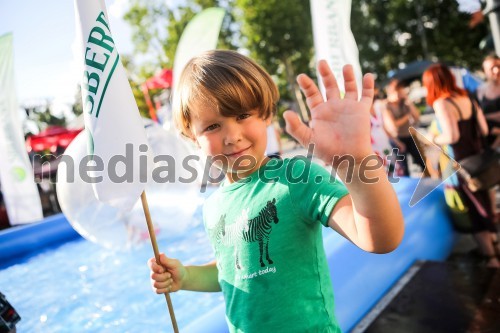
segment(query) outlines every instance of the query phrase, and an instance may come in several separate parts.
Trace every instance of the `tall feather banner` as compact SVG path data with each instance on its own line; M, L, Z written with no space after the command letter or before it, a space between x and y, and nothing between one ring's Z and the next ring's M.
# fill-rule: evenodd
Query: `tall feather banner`
M0 37L0 152L0 184L10 224L13 225L29 223L43 219L43 213L39 194L33 176L33 171L29 161L24 141L24 135L19 118L19 110L15 93L14 72L13 37L10 33Z
M311 9L313 26L314 42L316 54L316 60L326 59L329 64L337 79L340 88L343 89L343 84L342 67L346 64L353 65L359 92L361 87L362 74L359 62L359 51L350 27L351 7L351 0L311 0ZM323 84L321 88L323 91Z

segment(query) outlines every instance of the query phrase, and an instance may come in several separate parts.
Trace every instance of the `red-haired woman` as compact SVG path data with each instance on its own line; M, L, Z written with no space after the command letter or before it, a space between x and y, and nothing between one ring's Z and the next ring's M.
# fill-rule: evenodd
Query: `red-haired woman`
M482 149L482 141L480 135L485 136L489 132L483 112L469 97L466 91L458 87L451 71L444 64L434 64L423 73L423 83L427 91L427 102L435 111L440 133L432 139L435 144L446 147L448 153L454 160L459 160L477 153ZM487 190L472 192L466 187L463 181L454 174L450 167L442 171L446 186L452 186L460 195L468 209L468 214L472 224L472 232L481 252L485 258L487 267L500 268L500 262L496 254L499 250L497 232L493 221L491 201ZM475 108L477 117L473 117L473 108Z

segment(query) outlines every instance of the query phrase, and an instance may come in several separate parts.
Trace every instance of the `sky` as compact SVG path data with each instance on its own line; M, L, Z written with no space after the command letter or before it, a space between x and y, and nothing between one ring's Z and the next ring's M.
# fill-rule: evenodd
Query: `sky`
M14 74L16 82L17 99L20 104L32 104L39 100L50 100L55 103L73 103L79 78L78 68L74 55L74 50L79 50L79 46L75 41L75 17L73 0L0 0L0 35L13 32L14 52ZM128 5L128 0L106 0L107 9L114 40L120 54L132 54L131 29L121 18Z

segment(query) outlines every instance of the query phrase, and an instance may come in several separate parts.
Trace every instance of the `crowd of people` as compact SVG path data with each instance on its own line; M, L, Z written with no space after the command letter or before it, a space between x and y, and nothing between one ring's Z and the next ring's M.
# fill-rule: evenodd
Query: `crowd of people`
M449 207L457 231L471 233L477 242L479 254L483 257L486 267L500 268L500 248L498 240L497 229L498 215L496 207L496 185L488 189L471 190L465 179L456 173L457 165L453 163L475 155L487 149L494 151L500 147L500 60L495 56L487 56L483 63L483 69L486 80L474 93L460 87L451 69L442 63L433 64L423 73L422 83L427 93L426 104L434 110L435 119L427 130L427 139L420 144L434 144L444 150L439 162L438 176L444 181L446 201ZM399 165L389 162L390 168L398 175L409 176L409 156L421 172L426 168L425 149L416 145L419 140L411 137L409 128L418 126L420 113L408 98L408 88L399 80L393 80L386 86L386 99L380 98L375 100L372 113L372 143L376 152L388 152L388 149L380 149L381 144L387 148L387 140L391 147L407 156Z

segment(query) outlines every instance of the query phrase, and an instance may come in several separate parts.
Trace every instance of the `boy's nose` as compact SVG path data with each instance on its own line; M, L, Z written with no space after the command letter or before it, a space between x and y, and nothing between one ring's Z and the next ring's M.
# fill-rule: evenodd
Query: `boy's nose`
M226 126L226 130L224 140L224 144L227 145L234 144L240 141L241 139L241 129L239 125L237 124L229 124Z

